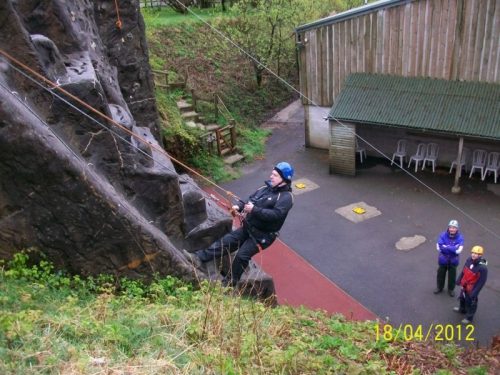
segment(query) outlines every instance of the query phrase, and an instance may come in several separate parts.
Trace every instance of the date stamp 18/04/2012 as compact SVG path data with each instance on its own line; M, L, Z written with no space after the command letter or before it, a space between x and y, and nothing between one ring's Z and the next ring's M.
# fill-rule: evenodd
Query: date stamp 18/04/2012
M410 324L401 324L398 326L394 326L390 324L375 324L374 328L377 341L384 341L389 342L398 340L403 341L426 341L430 340L435 341L474 341L474 325L470 324L465 325L457 324L431 324L427 327L425 327L421 324L416 325Z

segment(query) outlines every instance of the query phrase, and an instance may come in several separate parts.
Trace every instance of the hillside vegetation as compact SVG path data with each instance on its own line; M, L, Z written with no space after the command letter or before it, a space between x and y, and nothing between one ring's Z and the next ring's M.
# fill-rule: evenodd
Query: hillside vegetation
M273 308L263 303L242 298L220 285L203 282L194 287L171 277L154 279L151 284L105 276L87 279L54 271L51 264L43 260L35 265L30 264L29 255L42 256L34 251L17 254L11 262L0 264L0 374L300 374L477 374L498 373L498 358L500 349L461 349L454 344L438 345L428 342L387 342L375 336L375 322L350 322L339 316L328 316L322 312L283 306Z
M157 99L164 126L166 149L174 156L201 170L206 175L217 181L237 176L225 173L219 160L204 149L200 132L183 126L175 101L183 95L191 102L193 92L196 97L197 109L207 121L224 125L226 121L222 117L214 118L213 95L218 94L237 122L238 148L248 162L265 154L265 141L270 132L259 127L263 122L299 95L293 88L298 86L297 66L294 28L299 25L347 8L347 6L360 5L362 1L329 0L320 2L309 0L276 0L268 1L240 0L225 12L218 8L201 9L193 8L186 14L179 14L169 8L142 10L146 25L150 62L153 69L168 72L169 82L186 81L187 88L171 92L158 88Z

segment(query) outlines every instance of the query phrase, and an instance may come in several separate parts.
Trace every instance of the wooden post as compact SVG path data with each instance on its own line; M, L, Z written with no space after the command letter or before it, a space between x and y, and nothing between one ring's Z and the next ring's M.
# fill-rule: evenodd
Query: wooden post
M219 156L223 155L222 154L221 145L221 137L220 130L218 129L216 129L216 133L217 151Z
M214 107L215 119L217 122L218 114L218 99L217 94L214 94Z
M234 119L230 119L230 130L231 144L231 148L233 151L236 145L236 130L235 121Z
M193 108L196 112L197 100L195 94L194 89L189 90L191 91L192 103Z
M456 166L454 185L451 190L452 192L456 194L460 193L461 189L459 185L459 180L461 176L461 170L462 170L460 162L462 157L463 149L463 137L460 137L459 142L458 152Z

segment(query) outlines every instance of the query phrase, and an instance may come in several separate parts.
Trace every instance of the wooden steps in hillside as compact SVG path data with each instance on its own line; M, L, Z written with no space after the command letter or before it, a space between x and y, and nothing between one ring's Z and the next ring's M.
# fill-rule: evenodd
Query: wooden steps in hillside
M184 98L180 98L176 103L181 115L183 122L187 127L198 128L206 132L203 136L210 153L216 153L224 159L224 165L231 166L244 159L243 155L237 153L236 148L236 136L234 119L230 121L230 125L225 126L222 128L216 124L205 124L204 119L196 110L193 105ZM153 70L156 86L169 90L175 88L186 89L186 79L182 82L169 82L167 71ZM228 109L223 105L226 111Z
M236 152L235 147L236 140L235 135L234 126L226 126L222 128L216 124L202 124L202 116L196 112L192 105L185 99L183 98L177 101L177 107L178 107L185 125L192 128L198 128L205 131L204 139L210 152L216 153L222 157L225 165L231 166L244 159L244 156Z

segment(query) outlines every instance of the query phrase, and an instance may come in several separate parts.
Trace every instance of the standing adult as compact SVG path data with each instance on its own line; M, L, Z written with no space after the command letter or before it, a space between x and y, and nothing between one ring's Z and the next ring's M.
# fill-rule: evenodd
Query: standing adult
M232 231L213 243L206 249L191 253L184 251L186 255L196 267L202 267L203 263L220 258L226 254L237 251L231 264L230 274L226 275L223 284L234 286L238 283L251 258L261 250L270 246L276 239L289 211L292 207L293 201L291 182L294 172L293 168L288 162L280 162L273 169L268 180L250 196L248 200L232 207L233 211L238 213L242 218L242 227Z
M434 291L434 295L440 293L444 290L446 275L448 272L448 294L453 297L455 296L454 288L455 288L456 269L459 263L459 255L463 249L464 240L462 235L459 231L459 225L457 220L450 220L447 230L439 235L436 246L438 253L439 251L437 277L437 287Z
M462 287L459 298L460 306L454 307L454 311L465 314L465 318L461 322L464 324L468 324L472 323L474 315L477 309L478 303L478 296L487 279L488 272L487 267L487 261L483 257L484 251L483 247L475 245L471 250L471 256L466 261L462 271L459 275L456 282Z

